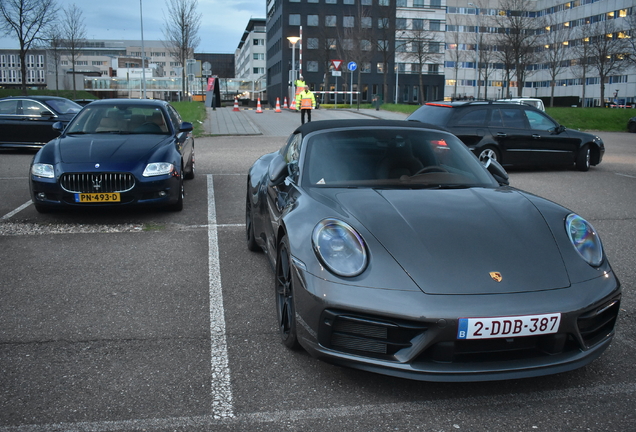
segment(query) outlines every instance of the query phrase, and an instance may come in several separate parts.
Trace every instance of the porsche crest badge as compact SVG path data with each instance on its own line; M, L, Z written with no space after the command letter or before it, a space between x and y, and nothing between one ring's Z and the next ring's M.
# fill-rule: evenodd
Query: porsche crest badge
M501 282L502 281L502 277L501 273L497 272L491 272L489 273L492 279L497 282Z

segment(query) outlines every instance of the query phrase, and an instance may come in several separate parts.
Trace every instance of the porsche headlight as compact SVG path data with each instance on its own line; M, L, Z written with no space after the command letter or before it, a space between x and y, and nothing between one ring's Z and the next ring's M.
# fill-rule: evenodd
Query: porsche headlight
M332 272L337 275L345 277L353 277L362 273L368 265L368 258L365 244L361 236L350 226L344 222L336 219L324 219L317 224L314 229L312 235L312 244L315 252L321 262Z
M34 163L31 169L31 172L34 176L46 178L54 178L54 166L50 164Z
M569 238L579 255L589 264L596 267L602 263L603 259L603 251L601 242L599 237L592 225L581 217L575 214L570 214L566 219L566 228Z
M164 175L172 173L174 169L174 165L170 163L164 162L159 162L157 163L150 163L146 166L142 175L145 177Z

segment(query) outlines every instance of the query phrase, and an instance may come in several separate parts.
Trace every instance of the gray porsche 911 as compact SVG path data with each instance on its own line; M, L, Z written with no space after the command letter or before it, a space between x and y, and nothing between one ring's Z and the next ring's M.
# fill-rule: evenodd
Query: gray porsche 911
M279 151L260 157L249 170L246 205L247 247L253 251L264 251L276 273L273 291L282 341L288 348L303 348L314 356L330 362L390 375L428 381L477 381L511 379L559 373L582 367L600 356L612 341L621 299L621 286L607 259L597 232L584 218L555 203L509 186L507 174L495 160L482 164L454 135L419 122L370 120L313 121L296 129Z

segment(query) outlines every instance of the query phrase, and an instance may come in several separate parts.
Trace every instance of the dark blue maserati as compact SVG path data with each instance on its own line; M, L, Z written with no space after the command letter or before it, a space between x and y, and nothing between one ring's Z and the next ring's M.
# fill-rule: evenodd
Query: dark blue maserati
M109 99L94 102L84 107L66 128L59 122L52 126L62 133L39 150L32 162L29 173L31 194L36 210L44 212L54 209L141 205L163 206L176 211L183 210L184 188L184 179L193 179L195 171L194 142L191 132L193 128L191 123L182 121L177 111L166 101L129 99Z

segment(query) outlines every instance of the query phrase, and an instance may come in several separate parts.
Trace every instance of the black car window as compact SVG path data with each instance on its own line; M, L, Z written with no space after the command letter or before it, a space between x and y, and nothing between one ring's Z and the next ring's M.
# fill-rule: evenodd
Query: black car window
M449 119L455 110L451 106L435 105L428 105L428 104L420 107L412 114L408 118L408 120L414 120L435 125L446 126Z
M17 113L18 105L18 101L16 100L2 100L4 101L0 101L0 115L16 115Z
M61 114L72 114L76 113L80 111L82 107L78 104L70 100L61 98L59 99L52 99L46 100L46 103L56 111Z
M503 121L501 115L501 113L499 109L493 109L491 115L491 117L488 123L489 126L494 127L503 127Z
M169 115L170 119L173 124L175 132L176 131L178 131L181 127L182 120L178 113L173 107L169 105L168 108Z
M535 111L528 110L524 110L530 126L530 129L536 130L547 131L554 130L558 125L548 117L539 112Z
M525 129L526 127L525 117L521 109L513 108L501 108L500 111L503 122L503 127L510 128L518 128Z
M22 115L33 117L40 117L43 112L45 112L53 114L50 109L49 109L40 103L35 101L26 100L22 100Z
M487 121L488 112L488 108L478 108L480 109L465 110L459 111L455 117L452 122L454 126L484 126Z

